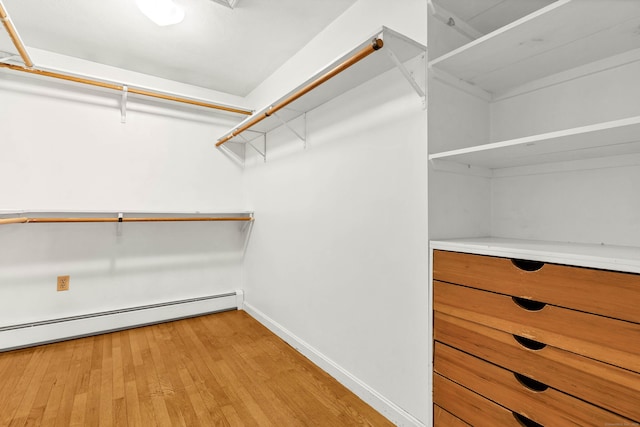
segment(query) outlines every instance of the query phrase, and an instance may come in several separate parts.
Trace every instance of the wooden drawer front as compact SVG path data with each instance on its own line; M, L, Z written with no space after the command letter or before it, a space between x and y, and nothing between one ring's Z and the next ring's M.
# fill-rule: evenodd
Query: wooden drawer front
M535 350L526 347L518 342L511 334L437 312L434 316L434 339L507 369L519 373L557 389L636 421L640 420L640 374L604 363L550 346ZM524 343L537 348L534 343Z
M522 424L517 420L512 412L501 406L435 373L433 379L434 399L434 403L461 420L475 427L522 427ZM448 427L447 423L439 425L436 422L435 427Z
M433 279L545 302L556 305L634 322L640 323L640 311L637 306L640 296L640 275L552 264L544 264L538 271L525 271L515 266L510 259L437 250L434 251L433 272Z
M510 410L526 416L530 419L545 426L570 425L574 424L586 426L606 425L612 423L620 425L631 424L632 420L627 419L564 393L540 383L532 383L525 377L518 377L513 372L506 370L480 359L440 343L435 344L434 370L439 374L485 397Z
M434 416L434 425L437 427L469 427L471 426L440 407L436 405L433 406Z
M548 305L538 311L529 311L516 304L511 297L461 286L443 283L434 281L434 310L510 333L521 336L634 371L640 373L640 325L632 323Z

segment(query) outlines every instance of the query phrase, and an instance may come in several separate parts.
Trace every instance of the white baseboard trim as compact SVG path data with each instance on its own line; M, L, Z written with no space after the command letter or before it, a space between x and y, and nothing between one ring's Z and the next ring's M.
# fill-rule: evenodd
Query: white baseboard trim
M243 307L246 312L318 366L391 421L398 426L421 427L427 427L423 423L399 407L353 375L309 344L292 333L249 303L245 301Z
M233 291L228 293L148 305L62 318L24 324L0 327L0 352L65 340L77 338L179 319L217 312L237 309L242 299L242 292Z

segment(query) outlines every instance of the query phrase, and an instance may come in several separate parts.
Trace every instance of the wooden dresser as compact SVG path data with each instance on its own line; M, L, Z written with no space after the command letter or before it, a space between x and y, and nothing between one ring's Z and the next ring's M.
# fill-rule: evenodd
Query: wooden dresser
M433 261L434 355L434 426L640 426L640 274L628 273L434 249Z

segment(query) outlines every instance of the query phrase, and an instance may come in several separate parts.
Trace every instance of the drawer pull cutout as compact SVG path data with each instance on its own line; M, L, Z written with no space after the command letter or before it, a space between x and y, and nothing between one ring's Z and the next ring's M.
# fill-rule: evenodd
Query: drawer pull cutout
M546 305L546 303L536 301L523 298L516 297L512 297L512 300L519 306L524 309L528 311L539 311L543 309Z
M513 416L517 420L519 424L525 427L544 427L543 425L536 422L528 418L514 412L512 412Z
M540 382L525 376L517 373L513 373L517 381L525 387L533 391L538 392L542 392L546 390L549 386Z
M513 335L514 339L521 345L526 348L532 350L540 350L546 347L546 344L530 339L516 335Z
M544 266L545 262L527 260L519 259L511 259L512 264L519 269L525 271L530 272L534 272L540 270Z

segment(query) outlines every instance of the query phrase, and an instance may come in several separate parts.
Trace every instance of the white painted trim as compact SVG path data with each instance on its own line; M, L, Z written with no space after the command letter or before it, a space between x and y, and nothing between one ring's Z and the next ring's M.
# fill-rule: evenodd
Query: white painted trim
M105 312L39 322L27 325L5 326L0 332L0 351L6 351L26 347L105 333L173 320L222 311L237 309L237 292L233 291L229 293L141 307L126 308Z
M315 348L294 334L249 303L244 302L244 310L254 318L318 366L391 421L398 426L419 427L427 427L423 423L393 403Z

